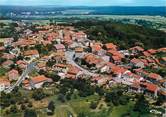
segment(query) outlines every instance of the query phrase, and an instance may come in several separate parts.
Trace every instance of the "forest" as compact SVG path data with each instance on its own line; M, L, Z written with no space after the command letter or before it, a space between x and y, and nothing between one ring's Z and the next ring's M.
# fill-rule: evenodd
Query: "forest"
M159 48L164 47L166 46L166 33L162 31L157 30L144 27L136 25L130 24L123 24L118 22L110 21L112 20L106 21L101 21L87 20L83 20L72 24L74 25L74 26L85 31L89 36L89 39L100 41L104 43L112 42L116 44L121 48L119 49L126 49L137 45L141 46L146 49L155 48L155 49Z

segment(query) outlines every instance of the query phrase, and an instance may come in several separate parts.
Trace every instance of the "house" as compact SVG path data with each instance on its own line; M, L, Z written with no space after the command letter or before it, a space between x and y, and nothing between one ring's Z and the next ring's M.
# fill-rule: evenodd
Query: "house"
M94 76L96 77L92 77L91 80L93 82L97 84L100 82L97 82L101 79L103 79L99 76Z
M24 30L24 34L27 36L33 33L33 31L29 29L25 29L27 30Z
M89 53L87 54L85 54L83 58L84 61L89 69L96 69L102 66L103 64L103 60L97 56L93 54Z
M46 62L40 62L37 64L37 68L40 70L42 70L46 71Z
M164 47L159 49L158 48L157 52L166 52L166 47Z
M115 50L108 50L107 53L107 55L111 56L110 57L110 61L116 64L121 64L123 58L124 58L123 54L122 54L119 52Z
M118 56L112 56L111 59L112 57L112 62L116 64L121 64L121 59L123 59Z
M144 56L149 57L152 55L147 51L144 51L143 54Z
M9 69L12 64L14 64L14 62L10 60L8 60L4 62L3 61L2 65L4 68Z
M111 72L113 75L114 76L121 78L123 74L127 72L128 70L122 67L118 66L114 64L109 63L111 67Z
M117 50L117 46L115 44L111 43L108 43L104 45L104 48L107 50Z
M92 42L90 48L91 46L92 52L94 51L98 51L102 49L102 43L98 42Z
M144 79L143 79L144 78L136 74L132 73L131 71L127 70L125 72L122 73L121 77L123 80L122 82L128 85L131 85L132 83L134 83L134 82L141 82L141 81L144 81ZM124 82L123 82L124 81Z
M18 60L16 63L20 69L25 69L27 66L27 62L26 62L22 60Z
M39 52L36 50L26 50L28 51L24 51L23 55L26 57L31 58L39 58Z
M160 81L159 79L159 83L162 87L166 88L166 79L161 79Z
M77 31L73 37L73 39L74 37L76 41L81 42L79 41L83 41L88 38L87 37L87 36L84 32L80 31L78 33Z
M11 46L13 41L14 41L14 38L4 38L4 45L5 47L10 46Z
M161 81L162 77L158 74L154 73L150 73L150 75L149 73L146 79L153 83L158 83L160 79Z
M138 59L144 63L144 66L148 66L149 65L149 61L146 59Z
M145 94L152 97L157 97L157 92L159 91L159 87L156 85L152 83L144 82L143 81L140 85Z
M54 46L57 52L60 51L65 51L65 46L62 44L55 44Z
M16 42L13 42L12 45L14 47L18 47L16 46L22 47L23 47L23 48L27 46L30 47L34 47L36 45L36 41L35 41L31 39L21 39Z
M40 56L40 61L48 61L50 58L51 57L46 55L41 57Z
M19 48L15 47L17 48L15 48L11 50L10 49L10 54L11 54L17 57L19 56L21 52Z
M52 44L51 41L48 41L42 40L42 44L45 46L50 45L48 44Z
M166 89L165 88L161 88L158 92L158 95L163 96L165 99L166 95Z
M52 59L56 61L56 63L66 63L65 52L61 52L60 51L53 53Z
M110 82L107 82L112 79L103 77L97 76L96 76L91 78L92 82L94 82L96 84L101 85L99 86L104 85Z
M134 72L138 75L142 76L143 77L147 77L149 73L145 71L141 68L137 68L139 69L133 69Z
M106 64L99 69L100 71L100 73L111 73L111 69L109 65Z
M67 75L66 73L66 78L70 78L73 79L77 78L77 76L81 70L78 68L72 65L69 65L68 68Z
M5 47L4 46L0 46L0 52L4 51L5 49Z
M134 58L130 61L130 62L132 66L134 66L140 68L144 68L145 67L143 62L141 60Z
M110 56L106 55L101 56L101 58L106 62L110 62Z
M134 82L131 86L130 84L128 91L131 91L137 93L145 93L147 96L154 97L154 98L158 96L159 87L156 85L151 83L145 82Z
M143 48L139 46L136 46L129 49L130 50L132 54L136 55L141 53L145 50Z
M165 65L166 67L166 57L163 57L159 59L160 64Z
M85 53L84 52L84 48L80 47L76 47L78 48L75 48L75 52L74 56L73 56L75 60L78 59L76 60L81 59L82 59Z
M127 58L131 55L130 54L129 50L120 50L119 52L126 58Z
M129 85L128 90L130 92L139 93L143 93L143 90L141 90L140 83L138 82L133 82L132 85Z
M66 73L67 65L66 64L58 63L54 65L53 64L53 68L55 71L62 72Z
M72 43L68 45L68 48L71 49L80 48L78 47L82 48L83 44L82 46L82 43L77 42L73 41Z
M34 88L38 88L37 89L42 87L44 83L49 83L53 82L52 79L48 78L43 75L39 75L39 76L34 77L29 80L28 79L23 81L23 87L26 89L30 90Z
M56 40L54 39L59 39L58 36L59 36L58 33L54 32L50 32L52 33L48 33L47 36L47 40L50 42ZM61 40L57 41L60 42L60 41Z
M66 36L63 38L63 42L64 44L69 46L70 45L74 42L73 41L70 36Z
M11 54L7 53L3 53L3 56L0 58L8 59L9 60L10 59L11 60L15 58L15 56Z
M17 70L13 69L9 71L8 74L9 81L17 80L19 77L19 72Z
M154 54L158 51L154 49L150 49L146 51L153 55Z
M105 54L105 52L102 48L102 44L100 43L94 43L94 44L90 46L92 53L96 54L97 55L101 55L101 56Z
M75 53L81 53L85 50L81 47L76 47L75 49Z
M0 92L3 91L9 87L10 87L10 81L6 79L0 78Z

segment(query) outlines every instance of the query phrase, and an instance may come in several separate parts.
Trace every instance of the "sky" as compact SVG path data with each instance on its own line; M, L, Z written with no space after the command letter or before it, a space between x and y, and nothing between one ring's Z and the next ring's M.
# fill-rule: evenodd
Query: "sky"
M66 6L166 6L166 0L0 0L0 5L17 5L28 6L32 6L49 5Z

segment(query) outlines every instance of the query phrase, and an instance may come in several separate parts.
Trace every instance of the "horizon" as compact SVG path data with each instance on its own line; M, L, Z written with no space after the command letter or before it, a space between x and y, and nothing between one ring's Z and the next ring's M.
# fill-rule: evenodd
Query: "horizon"
M146 6L148 5L142 6L136 6L138 5L133 6L127 5L129 6L125 5L127 6L119 5L95 5L97 6L91 5L92 6L88 5L1 5L0 3L0 6L13 6L17 7L15 6L20 7L48 7L46 6L51 7L166 7L165 5L161 5L157 6L158 5L154 6Z
M148 2L149 0L146 1L142 0L113 0L109 1L105 0L94 0L96 1L90 0L46 0L48 1L44 0L23 0L25 1L19 0L10 0L10 3L9 0L1 0L0 5L1 6L62 6L66 7L79 6L87 6L91 7L95 6L93 7L100 6L124 6L122 7L126 6L133 7L131 6L135 7L140 6L138 7L145 6L157 7L160 6L166 6L166 0L152 0L149 2Z

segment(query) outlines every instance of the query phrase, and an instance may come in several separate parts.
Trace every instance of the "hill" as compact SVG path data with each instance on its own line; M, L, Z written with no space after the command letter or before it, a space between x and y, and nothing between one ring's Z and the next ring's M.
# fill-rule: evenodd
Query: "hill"
M82 21L72 24L75 26L84 30L89 34L89 38L93 40L97 40L101 41L105 43L109 42L113 42L118 45L119 45L121 49L124 49L129 48L133 46L138 45L142 46L147 49L152 48L158 48L165 47L166 45L166 33L158 30L147 28L140 26L136 25L128 24L117 23L112 21L100 21L84 20L86 21Z

